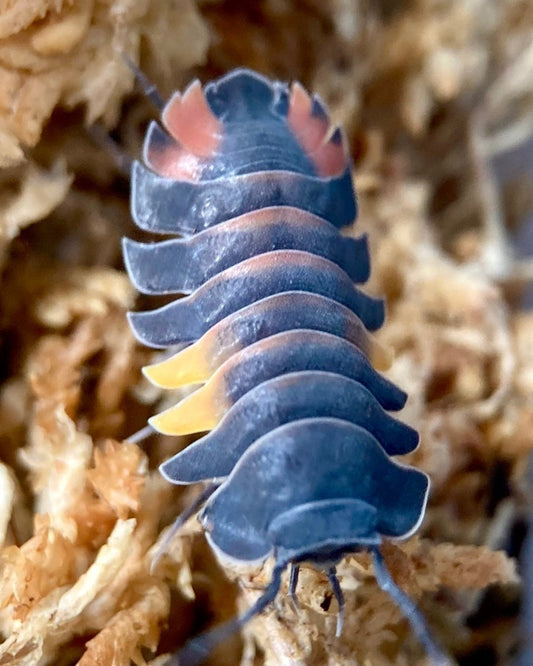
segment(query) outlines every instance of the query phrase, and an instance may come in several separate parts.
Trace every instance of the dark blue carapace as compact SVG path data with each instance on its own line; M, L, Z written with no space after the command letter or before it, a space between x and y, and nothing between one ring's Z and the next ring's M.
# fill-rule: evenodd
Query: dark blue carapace
M177 523L201 507L200 518L210 543L223 560L252 565L274 558L273 578L261 597L242 617L192 640L171 662L188 666L202 662L213 647L266 607L279 591L283 570L291 566L290 595L295 594L300 563L307 562L325 570L340 608L337 635L342 629L343 597L334 566L345 554L364 549L372 552L377 581L403 609L435 664L450 663L428 632L421 613L394 583L378 550L384 538L404 539L418 529L425 511L429 482L426 474L390 458L412 452L419 442L416 431L386 413L403 408L406 394L378 373L385 355L369 333L384 324L384 303L353 286L368 279L370 267L366 237L353 238L340 232L355 219L357 208L344 132L331 124L328 111L319 97L310 95L298 84L275 83L250 70L238 69L204 87L196 81L182 94L176 93L162 109L162 124L151 123L144 145L143 164L135 163L132 172L132 215L140 229L175 237L150 244L124 240L125 263L133 283L146 294L183 294L162 308L129 314L133 332L143 344L161 348L177 346L179 353L144 369L148 379L165 388L203 383L193 394L149 421L156 430L170 434L211 431L160 466L163 474L172 484L209 483L199 500Z

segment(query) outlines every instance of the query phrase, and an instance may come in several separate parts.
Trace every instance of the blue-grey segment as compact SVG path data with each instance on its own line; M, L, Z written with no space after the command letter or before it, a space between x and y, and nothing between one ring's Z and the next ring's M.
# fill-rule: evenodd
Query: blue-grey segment
M268 528L268 538L275 550L277 562L292 563L306 560L321 564L330 561L337 561L341 555L348 551L351 543L354 548L379 544L382 540L377 530L378 513L375 507L358 499L327 499L297 505L285 511L273 519Z
M136 161L132 165L131 186L131 212L136 225L149 232L190 235L258 208L283 205L299 207L327 220L338 228L351 224L355 220L357 209L350 168L336 178L323 178L286 171L262 171L205 182L179 181L157 175Z
M209 279L226 269L251 257L267 252L278 250L299 250L309 252L328 259L342 268L354 282L362 283L368 279L370 270L367 237L353 238L342 236L337 229L324 220L320 224L316 221L311 225L293 223L280 213L277 223L266 223L259 220L251 220L248 227L231 220L186 239L176 239L155 243L140 243L127 239L123 240L124 259L129 276L135 286L140 292L149 294L190 293L201 286Z
M387 414L371 392L375 385L367 388L360 383L344 376L325 371L301 371L276 377L260 384L242 396L228 412L216 428L162 464L160 470L169 481L180 484L194 483L228 476L245 451L258 439L270 431L288 422L314 417L330 417L349 421L364 428L376 438L388 455L402 455L410 452L416 448L419 438L417 431Z
M268 379L293 372L311 370L336 373L359 382L370 389L379 401L386 409L390 409L390 402L394 403L397 396L395 391L391 391L391 384L375 371L364 354L359 348L343 339L321 331L303 330L294 330L280 333L253 344L232 356L218 371L225 376L226 399L233 404L251 389Z
M412 468L402 467L390 460L375 438L359 426L341 420L326 418L312 418L286 424L266 434L247 450L226 481L209 499L200 517L212 543L230 557L243 562L264 559L272 552L273 544L269 530L274 520L285 512L301 505L324 500L347 499L359 500L376 509L375 526L368 528L382 536L401 537L411 532L419 524L425 508L428 486L426 475ZM300 543L300 547L312 556L315 551L316 541L310 528L308 544ZM358 532L352 539L348 537L344 544L347 551L357 546L362 535Z
M272 295L251 304L228 316L217 325L216 332L221 347L235 344L239 350L260 340L284 331L299 329L319 330L343 338L359 347L365 354L369 355L372 342L362 322L355 313L343 305L331 299L318 294L300 291L290 291Z
M149 312L135 312L129 314L130 323L137 338L148 346L165 347L197 339L210 328L227 316L252 303L274 294L286 291L303 291L317 293L345 305L357 315L369 330L375 330L382 325L385 315L383 300L370 297L355 287L346 273L330 261L305 252L288 250L268 253L249 259L213 277L191 295ZM260 270L256 269L258 260L262 262Z

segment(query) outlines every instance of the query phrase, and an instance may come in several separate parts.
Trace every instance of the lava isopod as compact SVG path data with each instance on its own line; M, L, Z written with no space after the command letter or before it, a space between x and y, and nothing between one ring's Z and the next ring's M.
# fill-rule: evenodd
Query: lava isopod
M149 244L124 240L124 261L134 286L146 294L183 294L160 309L129 314L133 332L142 343L157 348L174 348L173 356L143 369L150 380L166 389L197 383L204 384L179 404L149 420L154 429L171 435L211 431L163 464L160 471L173 484L207 481L211 484L202 496L199 517L211 546L223 560L252 565L274 558L272 578L261 597L243 616L194 639L173 660L186 666L203 661L211 648L265 608L278 594L284 569L291 567L290 594L294 595L300 563L307 562L325 570L340 607L337 635L342 629L343 596L334 565L345 555L365 548L372 553L377 581L401 606L434 663L449 663L412 601L393 582L378 548L384 538L403 539L416 531L423 519L430 482L424 473L390 458L410 452L419 444L416 431L385 413L403 408L407 395L375 370L387 367L387 354L369 332L384 324L384 304L353 285L367 281L370 267L366 237L353 238L342 234L342 227L353 223L357 210L351 175L352 167L342 129L332 126L326 107L317 95L311 96L300 85L271 81L251 70L238 69L203 87L196 81L181 95L177 92L162 109L162 126L151 123L144 142L143 163L135 162L132 169L132 216L142 230L174 237Z

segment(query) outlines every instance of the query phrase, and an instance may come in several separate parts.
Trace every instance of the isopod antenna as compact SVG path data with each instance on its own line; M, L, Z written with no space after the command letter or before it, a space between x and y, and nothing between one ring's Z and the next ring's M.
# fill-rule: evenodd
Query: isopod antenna
M390 595L394 602L398 605L402 612L409 621L413 630L424 647L433 666L452 666L453 662L444 652L434 639L429 631L423 616L413 601L395 584L380 551L377 547L372 549L375 575L379 586Z
M102 125L96 124L89 127L87 131L95 143L99 145L102 149L110 155L120 173L126 178L130 178L133 160L109 134L107 130ZM164 107L165 103L157 87L132 60L128 55L121 53L120 56L122 60L132 73L138 85L151 104L160 112Z
M237 632L255 616L262 612L275 598L280 590L282 574L287 565L287 562L277 562L273 569L271 579L260 598L242 615L227 622L191 640L168 661L166 666L198 666L203 663L215 647Z
M123 61L133 74L137 83L141 88L144 94L156 109L160 111L164 108L165 103L157 87L131 59L128 55L122 53L121 56Z

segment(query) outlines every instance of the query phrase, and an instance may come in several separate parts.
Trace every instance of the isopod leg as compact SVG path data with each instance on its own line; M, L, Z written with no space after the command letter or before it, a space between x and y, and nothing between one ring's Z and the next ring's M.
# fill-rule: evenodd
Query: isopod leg
M386 566L383 556L378 548L374 548L372 551L374 563L374 568L377 581L380 587L390 595L393 600L400 608L409 621L413 630L424 647L428 655L433 666L451 666L453 662L450 659L444 652L431 634L422 614L413 601L395 584L389 571Z
M341 636L344 619L344 605L345 607L344 596L340 584L336 575L336 569L333 565L327 572L328 578L334 595L339 607L339 610L337 618L336 633L337 638Z
M207 659L214 648L238 631L250 620L264 610L276 597L280 589L282 574L286 566L285 562L277 562L273 569L271 579L262 596L244 614L221 625L191 640L167 662L166 666L197 666Z
M129 436L124 441L131 444L137 444L143 441L156 432L149 424L141 429Z
M296 590L298 582L300 567L297 565L291 563L290 570L289 588L288 592L291 602L296 613L298 613L299 609L299 605L296 593Z
M220 485L212 483L208 485L196 499L178 515L155 554L150 567L150 573L152 574L156 568L162 556L167 550L169 545L181 528L193 514L195 514Z

